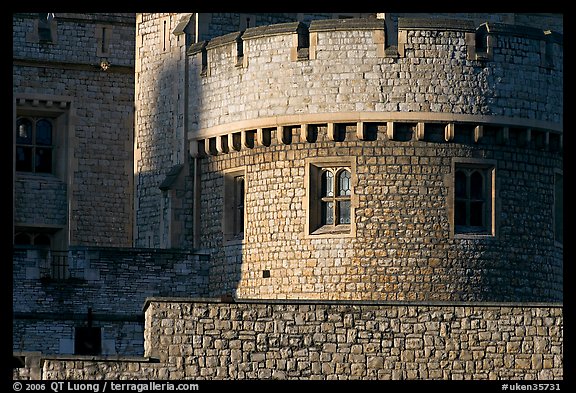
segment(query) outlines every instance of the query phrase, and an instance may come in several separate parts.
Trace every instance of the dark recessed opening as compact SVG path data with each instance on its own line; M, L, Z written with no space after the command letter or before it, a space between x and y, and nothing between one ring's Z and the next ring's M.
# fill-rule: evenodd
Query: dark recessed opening
M270 278L270 270L263 270L262 273L262 277L265 278Z
M76 327L75 331L74 354L79 355L100 355L102 350L101 343L101 328L95 327Z

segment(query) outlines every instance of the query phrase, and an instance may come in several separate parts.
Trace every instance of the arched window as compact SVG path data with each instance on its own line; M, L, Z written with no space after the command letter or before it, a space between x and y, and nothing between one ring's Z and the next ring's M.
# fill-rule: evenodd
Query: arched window
M52 29L52 22L54 19L54 13L38 13L38 36L39 42L44 43L48 43L53 42Z
M484 167L480 166L476 167L469 165L459 165L455 171L454 180L454 224L456 233L491 233L492 202L491 193L491 175L493 172L493 167Z
M339 172L338 177L338 210L338 224L350 224L350 213L351 203L350 199L351 193L351 175L349 170L344 169Z
M223 199L224 203L223 212L223 235L225 243L243 241L246 222L246 199L247 185L246 172L244 168L239 168L231 171L227 171L224 175L224 192Z
M53 141L54 137L53 132L53 123L51 119L43 118L21 117L17 119L16 136L16 170L24 172L52 173L53 163Z
M14 237L14 245L24 245L47 246L51 246L52 240L51 235L47 233L41 233L24 231L22 232L17 232Z
M321 174L320 197L320 225L343 225L350 224L351 220L351 174L349 169L345 168L323 168Z
M30 234L23 232L19 233L17 233L14 238L14 244L17 245L32 245L32 238Z

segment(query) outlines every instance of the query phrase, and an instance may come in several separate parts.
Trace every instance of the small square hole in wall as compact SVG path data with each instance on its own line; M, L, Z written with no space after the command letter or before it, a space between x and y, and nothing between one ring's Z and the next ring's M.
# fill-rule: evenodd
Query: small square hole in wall
M270 278L270 270L263 270L262 273L262 277L265 278Z

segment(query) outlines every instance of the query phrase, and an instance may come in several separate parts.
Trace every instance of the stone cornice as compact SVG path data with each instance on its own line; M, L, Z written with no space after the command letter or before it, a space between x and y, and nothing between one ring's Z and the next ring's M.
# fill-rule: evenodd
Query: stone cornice
M310 23L309 32L321 31L353 30L385 30L384 19L362 18L352 18L350 19L337 19L319 20L315 20Z
M546 130L562 134L563 125L551 122L520 118L501 116L422 112L339 112L337 113L304 114L264 117L256 119L238 121L188 132L188 140L201 140L244 130L282 126L308 124L346 123L367 122L379 122L383 123L391 121L396 122L442 122L446 123L457 122L492 125L500 125L512 127L523 127Z
M471 32L475 31L478 26L471 20L460 20L439 18L435 19L413 18L404 18L400 17L398 20L398 29L405 30L429 30L452 31L460 31Z
M13 58L13 66L30 67L47 68L64 69L85 71L127 74L134 74L135 69L133 65L118 65L111 63L109 68L104 71L99 64L79 63L47 60L45 59L27 59Z
M281 35L291 33L296 33L305 26L302 22L287 22L289 23L284 23L262 26L247 28L244 33L242 37L243 40L247 40L261 37L266 36Z
M235 32L214 38L207 42L206 49L211 49L228 44L238 42L238 41L242 35L242 32Z
M495 302L441 301L380 301L358 300L337 300L293 299L262 299L203 297L190 298L174 297L150 297L145 300L142 312L146 312L151 303L177 303L181 304L202 303L228 304L231 303L240 304L287 305L297 305L301 304L310 305L327 305L350 306L382 306L397 307L401 306L426 307L468 307L491 308L495 307L524 308L544 307L557 308L563 308L563 304L555 302Z

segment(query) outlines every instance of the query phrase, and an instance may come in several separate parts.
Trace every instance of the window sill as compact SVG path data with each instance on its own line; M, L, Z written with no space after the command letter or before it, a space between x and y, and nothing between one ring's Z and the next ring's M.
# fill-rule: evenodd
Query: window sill
M459 232L454 234L454 238L457 239L480 239L495 238L495 236L493 233L481 232Z
M330 225L325 225L310 233L308 236L312 238L319 237L332 237L336 236L347 237L352 237L351 229L351 225L340 225L336 226Z

